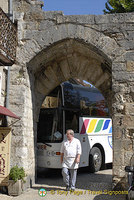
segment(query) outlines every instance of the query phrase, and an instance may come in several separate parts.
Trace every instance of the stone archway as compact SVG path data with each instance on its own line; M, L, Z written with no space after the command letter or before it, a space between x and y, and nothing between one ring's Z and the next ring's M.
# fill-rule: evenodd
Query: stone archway
M42 102L45 96L50 93L53 89L61 83L71 78L78 78L89 81L99 89L105 97L107 101L110 112L112 109L111 98L108 98L112 95L111 86L112 82L111 67L111 61L106 56L104 57L93 50L90 46L83 42L73 39L65 39L54 44L47 49L42 51L30 61L28 65L29 75L30 75L32 84L31 85L33 98L34 108L33 119L35 119L33 124L36 136L37 132L37 128L36 124L38 120L39 113ZM34 83L32 82L34 78ZM37 142L35 140L35 145Z
M38 115L42 100L46 94L63 81L68 79L77 75L80 78L85 79L98 87L105 97L113 114L114 150L114 168L113 175L116 183L119 182L124 175L124 165L129 162L129 158L125 163L124 159L126 148L130 159L131 155L131 150L132 146L131 141L125 138L125 142L122 142L123 132L122 130L130 132L129 131L133 125L133 120L131 116L132 100L127 101L127 97L125 94L127 89L131 90L132 84L126 84L127 80L133 80L133 75L130 76L131 70L131 56L129 57L122 44L118 44L118 38L113 34L112 29L113 24L109 24L109 20L112 20L112 16L103 16L99 18L96 16L72 16L67 17L58 12L46 13L34 10L20 14L18 22L18 35L17 64L12 66L11 72L10 103L14 111L22 117L21 123L14 128L14 132L12 140L12 163L16 163L19 162L21 166L24 166L29 177L34 181L36 161L35 154L36 148L34 148L36 139L36 126L34 125L38 120ZM129 126L127 123L123 124L126 116L129 116ZM107 30L104 26L108 24L112 26ZM17 103L18 107L14 106L14 99L17 99ZM115 18L119 23L123 18ZM117 35L117 37L122 37L123 33ZM129 144L130 149L126 147L128 142ZM51 77L53 73L53 82Z

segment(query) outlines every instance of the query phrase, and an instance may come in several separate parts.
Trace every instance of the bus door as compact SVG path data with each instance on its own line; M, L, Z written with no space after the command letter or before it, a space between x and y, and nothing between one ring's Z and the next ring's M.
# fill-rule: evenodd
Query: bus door
M88 135L86 132L86 129L87 123L88 122L84 121L83 117L79 117L79 128L80 140L82 148L82 153L80 161L80 167L88 166L89 164L89 157L90 145Z

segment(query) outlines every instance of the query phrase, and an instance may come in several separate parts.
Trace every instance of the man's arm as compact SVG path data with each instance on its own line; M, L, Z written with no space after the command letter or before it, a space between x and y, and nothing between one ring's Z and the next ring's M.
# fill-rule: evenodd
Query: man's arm
M80 154L77 154L75 161L77 163L81 162L80 161Z
M64 142L62 142L61 149L60 148L60 152L61 158L60 156L61 160L61 164L63 162L64 152Z
M77 153L75 161L77 163L81 162L80 161L80 157L82 152L81 148L81 144L79 140L78 142L77 145Z
M63 160L64 153L61 153L61 162L62 164Z

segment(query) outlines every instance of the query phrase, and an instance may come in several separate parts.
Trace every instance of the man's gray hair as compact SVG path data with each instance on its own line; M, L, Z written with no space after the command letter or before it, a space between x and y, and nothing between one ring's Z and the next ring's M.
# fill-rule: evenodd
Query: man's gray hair
M74 131L72 129L68 129L66 132L66 134L69 130L70 134L70 135L74 136Z

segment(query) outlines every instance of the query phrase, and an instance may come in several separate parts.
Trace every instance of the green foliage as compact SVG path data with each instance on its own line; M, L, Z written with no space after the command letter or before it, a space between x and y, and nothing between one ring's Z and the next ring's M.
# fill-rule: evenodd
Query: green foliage
M20 167L17 166L15 166L11 168L9 176L9 179L14 180L16 183L18 179L19 180L23 180L21 181L25 182L24 178L26 175L23 167L18 168Z
M107 2L105 4L106 10L103 10L104 14L111 13L123 13L130 12L134 12L134 0L107 0Z

